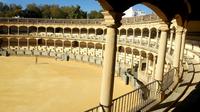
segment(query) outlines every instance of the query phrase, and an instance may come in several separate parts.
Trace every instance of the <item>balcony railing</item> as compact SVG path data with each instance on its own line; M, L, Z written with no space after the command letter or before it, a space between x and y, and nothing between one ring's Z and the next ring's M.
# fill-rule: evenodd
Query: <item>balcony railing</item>
M154 81L144 86L142 86L135 90L121 96L117 98L112 101L112 106L110 107L111 111L112 112L135 112L140 110L151 103L156 102L159 98L160 95L158 95L160 90L159 91L160 86L158 81ZM100 105L85 111L86 112L104 112L104 106Z

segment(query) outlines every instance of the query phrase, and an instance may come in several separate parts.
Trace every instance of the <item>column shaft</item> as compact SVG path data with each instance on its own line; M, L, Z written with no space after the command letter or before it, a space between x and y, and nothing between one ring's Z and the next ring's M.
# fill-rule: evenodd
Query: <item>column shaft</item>
M157 80L162 81L163 77L164 67L165 62L166 50L167 46L166 48L167 44L167 29L161 29L161 34L159 42L158 55L157 63L156 67L156 71L155 78Z
M175 44L175 48L174 53L173 57L174 55L173 60L173 66L175 67L179 67L180 56L181 48L181 44L182 38L181 40L182 32L183 31L177 31L176 33Z
M108 27L107 30L106 42L104 55L103 66L103 73L101 87L100 104L101 104L107 107L111 106L112 102L113 92L114 82L115 66L116 52L117 42L116 33L116 29L111 27ZM106 112L110 112L110 109L112 108L106 108Z

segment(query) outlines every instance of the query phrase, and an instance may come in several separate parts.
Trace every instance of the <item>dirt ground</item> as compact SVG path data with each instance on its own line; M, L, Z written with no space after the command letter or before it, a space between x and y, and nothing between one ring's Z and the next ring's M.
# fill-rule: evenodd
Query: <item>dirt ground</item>
M0 57L0 112L81 112L99 104L99 98L102 68L95 65L90 64L81 62L71 61L61 61L50 58L38 57L38 64L35 64L36 57L15 57ZM120 78L116 77L115 80L114 94L114 98L133 90L130 86L125 85Z

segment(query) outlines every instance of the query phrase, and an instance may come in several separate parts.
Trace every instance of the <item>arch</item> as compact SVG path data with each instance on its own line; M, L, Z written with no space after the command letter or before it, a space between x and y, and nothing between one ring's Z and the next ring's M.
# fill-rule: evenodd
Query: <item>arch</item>
M47 33L54 33L54 28L52 27L47 27Z
M103 29L99 28L97 29L96 30L96 35L103 35Z
M0 38L0 47L8 47L8 38L4 37Z
M133 31L135 31L135 37L140 36L141 36L141 29L137 28Z
M72 30L72 34L79 34L79 29L77 28L73 28Z
M157 34L157 29L154 27L150 29L151 34L150 37L150 38L155 39Z
M148 57L147 56L147 53L144 51L139 51L141 52L141 56L144 58Z
M94 43L90 42L88 44L88 48L94 48Z
M124 47L122 46L118 46L118 52L124 52Z
M29 40L29 46L36 46L36 39L32 38L30 39Z
M54 40L50 39L48 40L47 41L47 46L54 46Z
M86 48L87 47L86 42L80 42L80 47L82 48Z
M0 34L8 34L8 26L4 25L0 26Z
M10 46L14 46L12 47L18 46L18 42L17 38L10 38Z
M38 33L45 32L46 32L46 28L44 27L38 27Z
M126 35L126 29L122 28L122 30L121 28L119 32L120 34L121 35Z
M27 30L28 30L27 26L20 26L19 29L19 34L27 34Z
M71 33L71 28L67 28L69 27L65 28L64 29L64 33L72 34Z
M128 54L132 54L132 49L130 47L126 47L126 53Z
M142 37L149 37L149 29L147 28L143 28L142 31Z
M95 29L93 28L89 28L88 33L91 34L95 34Z
M128 36L132 36L133 34L133 30L134 29L130 28L127 30L127 34Z
M16 26L10 26L10 34L18 34L18 27Z
M100 43L96 43L96 49L102 49L102 44Z
M55 33L63 33L63 28L59 27L56 27L55 29Z
M149 60L153 61L154 55L152 53L148 53L148 60Z
M138 49L135 49L135 47L132 51L134 55L139 55L139 53Z
M58 47L62 47L63 45L62 41L60 40L56 40L55 42L55 46Z
M20 37L19 42L20 47L25 46L27 46L27 39L25 38L21 38Z
M143 4L153 10L156 14L157 15L165 22L169 21L168 20L168 19L164 12L158 7L154 5L149 2L144 2L141 4Z
M72 43L72 47L79 47L79 42L77 41L73 41Z
M64 46L66 47L70 47L71 46L71 42L69 41L64 41Z
M29 33L36 33L37 31L37 27L33 26L30 26L29 29Z
M87 34L87 29L86 28L82 28L80 29L81 33L82 34Z
M39 39L38 40L38 45L43 46L45 46L45 40L41 38Z

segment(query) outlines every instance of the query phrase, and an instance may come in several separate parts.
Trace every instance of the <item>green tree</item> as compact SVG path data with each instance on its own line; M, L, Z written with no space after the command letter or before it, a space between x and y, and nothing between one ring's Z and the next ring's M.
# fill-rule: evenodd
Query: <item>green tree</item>
M52 5L50 8L50 13L52 18L64 18L64 16L63 12L59 7L58 5Z
M93 10L88 14L88 18L91 19L103 18L103 16L101 12L102 11L97 11Z
M42 16L40 8L35 4L34 3L32 4L28 4L27 7L24 12L25 14L24 13L25 17L32 18L41 18Z

